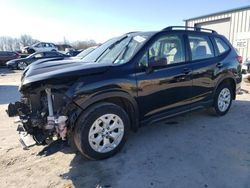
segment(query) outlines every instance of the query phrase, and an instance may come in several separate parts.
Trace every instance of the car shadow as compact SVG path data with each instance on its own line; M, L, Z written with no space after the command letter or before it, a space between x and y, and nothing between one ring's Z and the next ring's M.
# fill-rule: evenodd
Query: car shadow
M187 125L185 129L181 124L182 119L191 114L189 113L154 124L143 126L137 133L131 132L124 148L117 154L115 156L108 159L95 161L87 161L78 151L70 164L70 170L60 177L64 179L71 180L74 187L78 188L83 187L111 188L120 187L164 187L164 181L160 180L153 175L156 167L162 165L166 167L170 163L175 160L179 161L184 159L179 157L168 138L173 132L172 138L191 126ZM140 178L142 172L147 176L142 179ZM167 173L167 167L164 171L161 167L161 172ZM189 147L188 144L183 147ZM161 151L165 149L165 153ZM176 165L176 169L180 164ZM201 113L203 116L204 112Z
M17 101L20 97L20 93L18 91L18 86L14 85L0 85L0 105L5 104L6 104Z
M0 67L0 76L5 76L3 75L11 74L16 72L18 72L11 69L4 67Z
M234 180L245 175L243 170L235 174L234 168L230 168L227 164L234 164L237 168L241 168L246 162L240 161L235 157L235 153L230 151L240 152L246 150L245 158L250 158L250 151L247 140L250 139L249 117L245 115L250 114L249 101L235 101L227 116L220 117L212 116L208 114L206 110L189 113L176 117L152 125L141 127L137 133L131 132L124 148L115 156L108 159L96 161L89 161L83 158L78 151L71 162L69 171L59 176L63 179L71 181L74 187L96 187L100 188L123 187L182 187L187 184L191 187L217 187L221 185L233 184ZM71 153L76 152L72 149L68 148L60 150L66 153ZM237 175L233 178L228 178L224 173ZM237 124L238 118L245 119L241 125ZM239 110L241 108L246 108L246 113L242 114ZM221 178L214 178L213 174ZM250 166L244 167L250 170ZM243 183L238 186L243 186L244 182ZM216 160L212 159L216 156ZM182 181L178 181L181 177Z

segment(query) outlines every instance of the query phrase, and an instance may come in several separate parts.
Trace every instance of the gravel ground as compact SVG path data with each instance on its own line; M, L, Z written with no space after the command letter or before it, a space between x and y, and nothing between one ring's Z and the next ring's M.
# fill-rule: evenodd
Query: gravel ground
M208 187L217 188L250 188L250 95L246 92L237 96L237 100L233 102L232 108L226 116L222 117L215 117L208 114L206 110L182 115L154 125L143 127L136 133L131 132L127 143L122 151L118 154L110 159L99 161L89 161L85 160L71 148L59 146L57 152L53 150L55 153L46 157L38 155L44 146L35 146L26 151L22 149L17 139L16 126L13 122L14 118L7 117L5 111L9 102L14 101L19 98L18 87L21 73L17 71L16 72L5 69L0 69L0 180L2 188L9 187L15 187L23 188L34 187L38 188L43 187L57 187L61 188L82 187L90 188L94 187L105 188L118 188L123 187L138 188L157 187L181 188L185 187L190 188L204 188ZM242 83L243 90L250 91L250 84Z

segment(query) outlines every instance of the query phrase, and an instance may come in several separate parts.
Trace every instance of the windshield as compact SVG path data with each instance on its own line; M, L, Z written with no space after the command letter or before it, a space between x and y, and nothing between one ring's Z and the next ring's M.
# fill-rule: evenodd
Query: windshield
M82 61L86 62L107 63L121 64L127 62L135 53L145 42L150 36L151 35L138 35L134 36L130 35L122 35L124 36L114 38L109 40L100 46L98 47L82 59Z
M81 58L85 57L87 55L95 49L95 47L92 47L88 48L84 50L75 57Z
M31 54L25 58L30 58L34 56L36 54L32 53L34 54Z
M104 53L98 58L96 62L99 63L107 63L122 64L128 61L135 53L145 42L148 37L149 36L136 35L138 36L129 36L125 37L120 40L119 40L104 51Z
M95 49L90 53L81 59L82 61L87 62L95 62L98 57L111 45L117 41L117 38L113 38L109 40L104 43L100 46Z

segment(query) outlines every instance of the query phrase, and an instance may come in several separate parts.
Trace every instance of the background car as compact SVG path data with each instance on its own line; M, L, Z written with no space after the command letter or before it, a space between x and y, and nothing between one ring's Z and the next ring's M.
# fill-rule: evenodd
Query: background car
M21 57L18 53L14 52L6 51L0 51L0 66L5 66L6 62L13 59L17 59Z
M95 49L98 47L96 46L92 46L94 47L90 47L82 51L75 56L74 59L81 59L88 55L89 54Z
M7 67L11 68L12 69L18 69L23 70L30 64L38 60L42 59L46 59L55 58L57 57L61 59L66 58L71 56L64 54L63 54L59 52L55 51L49 51L47 52L37 52L28 56L29 57L13 60L9 61L6 63Z
M30 46L27 46L22 49L22 53L26 53L31 54L35 52L53 51L57 51L57 49L56 45L52 43L51 43L40 42L36 43Z
M71 56L74 57L76 56L84 50L82 49L77 50L72 48L73 49L68 50L66 53L66 54Z
M250 58L246 58L248 59L243 63L242 68L242 72L243 80L246 82L250 82Z

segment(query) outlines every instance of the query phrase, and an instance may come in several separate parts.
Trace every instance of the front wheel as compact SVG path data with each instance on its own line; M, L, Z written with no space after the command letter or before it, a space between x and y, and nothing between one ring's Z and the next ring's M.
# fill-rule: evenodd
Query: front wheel
M110 103L100 103L91 107L78 118L74 132L74 142L78 149L83 155L89 159L95 159L93 160L104 159L110 157L117 153L123 146L125 142L128 132L130 124L129 118L126 112L120 107L114 104Z
M213 110L216 115L221 116L225 115L229 110L231 106L232 102L233 93L232 91L232 87L228 84L222 84L217 88L214 99Z

